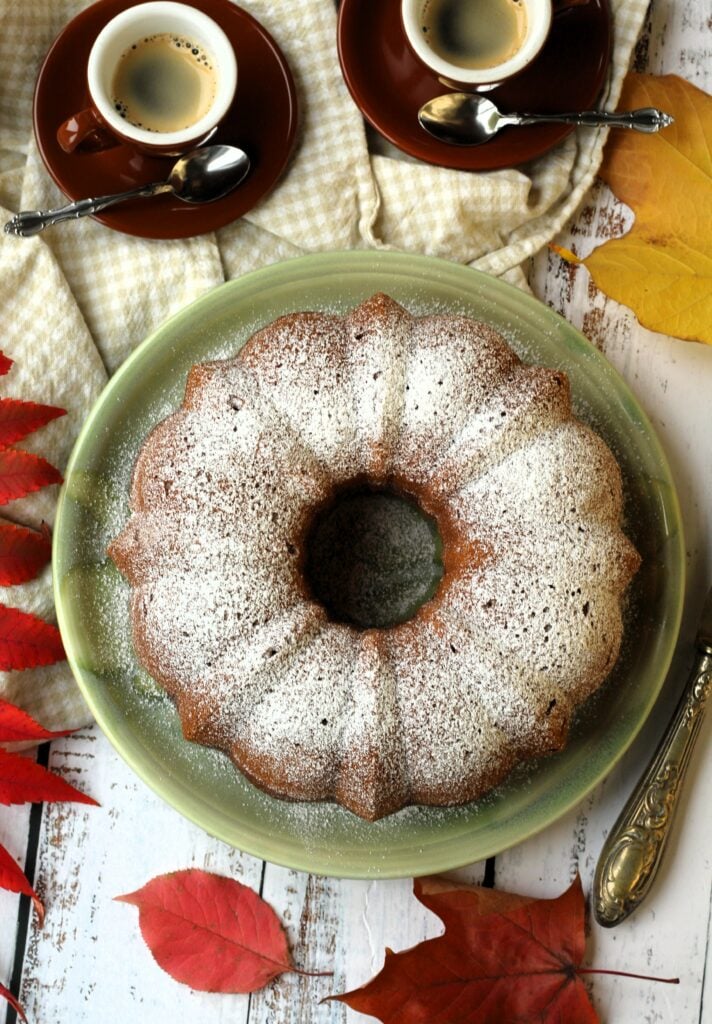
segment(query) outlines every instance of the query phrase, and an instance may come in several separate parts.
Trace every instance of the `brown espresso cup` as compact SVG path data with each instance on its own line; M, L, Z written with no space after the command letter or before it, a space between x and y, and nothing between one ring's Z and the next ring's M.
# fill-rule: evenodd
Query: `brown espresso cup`
M57 130L57 141L65 152L102 150L124 143L153 155L177 155L203 143L214 133L233 102L237 83L237 63L232 45L219 25L204 13L186 4L170 2L152 2L130 7L111 20L98 35L88 56L87 85L90 102L87 108L72 115Z
M470 0L401 0L401 20L407 40L417 57L447 85L465 91L486 90L520 73L532 63L546 42L554 18L571 8L586 4L590 0L479 0L475 3Z

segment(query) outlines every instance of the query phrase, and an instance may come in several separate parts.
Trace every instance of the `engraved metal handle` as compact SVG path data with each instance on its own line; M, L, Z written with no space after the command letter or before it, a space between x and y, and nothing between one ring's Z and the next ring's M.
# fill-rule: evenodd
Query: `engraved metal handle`
M653 133L672 124L675 119L670 115L655 108L641 108L633 111L614 113L599 111L586 111L574 113L546 114L527 114L511 115L511 123L521 125L548 122L581 125L592 127L606 126L632 129L644 133Z
M682 785L702 720L706 701L712 689L712 647L701 650L673 717L648 768L643 775L608 836L599 859L594 880L593 902L596 919L602 926L613 927L630 915L645 898L656 876L667 842Z
M15 215L4 227L5 233L23 237L27 237L37 234L52 224L67 220L75 219L96 213L108 207L132 198L153 196L162 192L172 191L172 186L166 182L159 182L143 186L119 193L96 198L89 198L70 203L63 207L47 211L23 211Z

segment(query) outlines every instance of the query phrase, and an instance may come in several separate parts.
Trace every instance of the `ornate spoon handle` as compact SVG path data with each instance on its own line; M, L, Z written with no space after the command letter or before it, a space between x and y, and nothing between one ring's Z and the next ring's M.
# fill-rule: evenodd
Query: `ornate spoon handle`
M531 114L511 115L511 119L516 117L516 124L522 125L543 122L550 122L591 126L604 126L628 128L647 133L653 133L673 123L674 117L655 108L641 108L633 111L614 113L599 111L586 111L575 113L547 114Z
M152 196L164 191L172 191L171 186L164 181L132 189L121 193L95 198L88 198L70 203L60 208L47 211L21 211L5 224L5 233L28 237L39 233L46 227L59 222L78 218L96 213L108 207L132 198Z
M698 635L698 657L674 715L650 763L612 829L602 849L594 879L593 898L595 918L603 926L614 927L634 911L646 896L656 876L666 846L686 771L702 720L706 701L712 689L712 637Z

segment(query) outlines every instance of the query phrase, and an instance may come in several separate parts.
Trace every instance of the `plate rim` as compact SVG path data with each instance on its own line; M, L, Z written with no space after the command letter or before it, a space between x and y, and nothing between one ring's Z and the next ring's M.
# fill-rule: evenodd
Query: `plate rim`
M379 262L387 263L394 258L418 263L434 272L461 272L480 284L493 282L534 310L544 310L553 320L575 334L587 357L599 361L634 408L646 431L646 440L654 449L655 457L666 472L670 487L668 497L678 529L674 541L676 575L679 579L674 608L664 627L668 636L664 657L658 661L655 685L647 691L645 708L626 740L586 782L585 786L541 820L535 820L514 839L482 854L478 851L475 860L497 855L541 832L580 803L612 770L629 748L649 717L663 687L677 644L684 601L686 571L683 523L677 490L668 459L652 423L622 375L582 333L559 314L530 294L505 281L470 267L435 257L399 252L363 250L346 250L295 257L261 267L217 286L176 312L157 326L126 359L101 391L84 422L70 454L56 509L52 549L52 577L56 614L72 674L97 723L116 751L142 781L173 809L216 838L248 854L281 866L328 877L362 879L411 877L456 869L475 862L472 857L449 859L434 857L423 848L415 867L411 864L408 869L374 866L365 869L341 870L338 861L331 864L321 851L294 847L295 856L266 855L259 842L239 842L205 825L199 815L177 804L162 781L143 769L138 756L124 746L116 731L95 700L74 652L66 642L69 616L61 591L58 566L68 488L77 462L105 404L112 401L133 367L154 344L189 312L214 301L216 293L242 289L263 277L267 279L289 266L298 272L317 265L322 273L324 256L330 261L328 276L344 273L344 268L335 265L351 261L362 266L350 268L362 272L374 272Z

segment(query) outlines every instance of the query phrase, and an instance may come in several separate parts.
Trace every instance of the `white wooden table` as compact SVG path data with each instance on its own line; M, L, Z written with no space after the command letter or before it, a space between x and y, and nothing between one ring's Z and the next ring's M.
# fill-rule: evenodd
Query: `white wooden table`
M48 908L45 929L36 929L26 900L0 891L0 979L11 982L33 1024L174 1024L175 1020L228 1021L232 1024L349 1024L367 1019L338 1003L318 1004L321 997L360 985L381 968L386 945L399 950L440 932L439 922L412 898L410 881L340 881L307 875L260 862L213 840L165 805L132 774L96 727L41 749L39 758L100 800L101 808L66 805L5 809L0 816L0 841L20 856ZM662 696L637 741L610 776L575 809L541 834L488 862L498 887L551 897L564 889L578 868L588 892L601 844L666 723L692 660L692 643L703 598L712 580L712 447L712 348L680 342L643 330L630 313L595 291L584 269L565 265L546 251L532 263L530 279L534 292L583 330L623 374L650 415L671 461L682 504L687 542L688 575L686 608L678 651ZM628 922L610 932L591 924L587 955L588 965L682 978L677 988L603 976L592 981L593 999L604 1024L710 1024L712 1020L712 837L708 777L712 772L712 723L708 720L702 731L667 858L651 896ZM333 978L306 979L287 974L253 997L198 994L176 983L156 967L140 937L135 909L111 901L113 896L135 890L155 874L195 865L233 876L260 891L284 919L301 968L334 972ZM712 92L712 7L709 0L655 0L638 55L638 69L660 74L675 72ZM595 188L561 242L585 256L595 242L621 230L627 215L604 188ZM481 881L486 867L480 863L454 873L465 880ZM14 1024L15 1012L8 1008L7 1024Z

